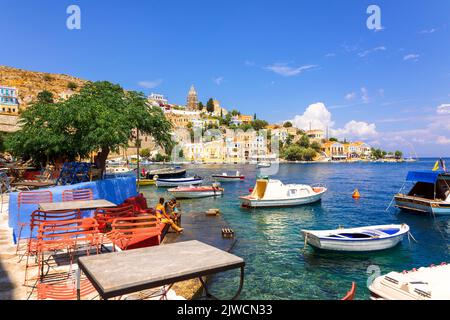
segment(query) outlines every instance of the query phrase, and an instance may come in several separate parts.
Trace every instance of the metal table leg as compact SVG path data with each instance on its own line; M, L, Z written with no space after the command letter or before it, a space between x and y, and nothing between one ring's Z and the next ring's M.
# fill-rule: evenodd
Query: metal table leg
M236 300L239 296L243 288L244 280L244 267L243 265L240 269L240 282L239 287L237 293L230 299L232 300ZM213 295L209 292L206 284L204 280L200 277L199 279L201 283L203 288L204 288L206 297L211 298L209 299L219 300L218 298Z
M81 300L81 289L80 291L81 283L81 269L78 267L76 274L77 290L77 300Z

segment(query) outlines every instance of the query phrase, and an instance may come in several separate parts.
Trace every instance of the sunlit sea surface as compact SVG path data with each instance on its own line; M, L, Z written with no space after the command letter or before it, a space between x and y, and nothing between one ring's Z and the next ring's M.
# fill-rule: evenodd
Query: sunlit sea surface
M256 174L260 171L253 165L187 165L188 175L197 174L210 180L210 175L225 172L233 173L238 170L247 177L245 182L222 183L226 193L223 197L181 201L183 212L204 211L210 208L220 208L222 215L236 234L238 241L232 252L246 260L244 289L239 299L340 299L349 289L353 280L358 284L357 299L368 299L367 279L372 273L367 272L369 266L378 266L382 274L392 271L399 271L450 261L450 217L437 218L401 212L392 206L386 211L394 195L403 185L408 170L431 169L437 159L427 159L412 163L353 163L281 164L277 174L271 177L287 183L324 184L330 189L320 203L300 207L251 210L240 208L239 196L249 194L249 188L254 186ZM394 223L407 223L417 243L405 237L401 244L390 250L374 253L355 254L345 253L321 253L309 248L304 249L303 237L299 234L301 229L334 229L340 226L351 227ZM214 277L211 286L213 293L222 298L231 298L239 285L239 271L230 271ZM154 187L140 188L153 205L159 196L170 197L165 190ZM354 188L359 188L362 197L358 201L351 198ZM148 168L158 167L153 165Z

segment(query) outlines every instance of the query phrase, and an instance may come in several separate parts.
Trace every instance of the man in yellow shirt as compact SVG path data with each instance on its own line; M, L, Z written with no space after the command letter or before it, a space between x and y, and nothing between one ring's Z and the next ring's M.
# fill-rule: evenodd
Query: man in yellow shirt
M173 229L177 232L179 233L183 232L183 228L178 227L176 224L166 213L164 204L165 202L164 198L159 198L159 202L156 206L155 211L156 209L156 217L163 223L170 224Z

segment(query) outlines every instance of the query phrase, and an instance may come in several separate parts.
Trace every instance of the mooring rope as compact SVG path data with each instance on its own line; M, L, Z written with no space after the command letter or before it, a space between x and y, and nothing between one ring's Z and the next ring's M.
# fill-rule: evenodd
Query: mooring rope
M408 239L409 243L411 243L410 238L412 238L417 244L418 242L414 237L410 231L408 233Z

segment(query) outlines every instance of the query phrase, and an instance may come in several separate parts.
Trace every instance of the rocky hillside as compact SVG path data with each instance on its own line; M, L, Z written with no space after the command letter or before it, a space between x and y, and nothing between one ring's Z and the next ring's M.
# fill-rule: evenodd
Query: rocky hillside
M53 93L55 98L62 98L64 99L71 95L82 87L86 81L78 78L62 74L52 74L41 72L30 71L4 66L0 66L0 85L18 88L20 107L25 109L29 103L35 99L38 93L44 90L47 90Z

